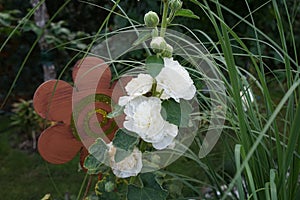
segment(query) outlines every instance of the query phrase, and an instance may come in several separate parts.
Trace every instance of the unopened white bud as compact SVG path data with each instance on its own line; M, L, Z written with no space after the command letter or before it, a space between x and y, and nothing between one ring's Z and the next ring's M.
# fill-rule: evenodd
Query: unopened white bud
M162 53L167 48L167 44L163 37L156 37L154 38L153 38L150 44L151 47L155 53Z

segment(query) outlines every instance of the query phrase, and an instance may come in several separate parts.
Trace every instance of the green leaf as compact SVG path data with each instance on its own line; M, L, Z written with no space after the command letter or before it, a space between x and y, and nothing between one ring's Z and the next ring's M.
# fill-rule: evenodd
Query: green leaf
M147 58L145 62L147 71L154 79L158 74L159 74L161 70L164 66L164 62L162 58L157 56L151 56L147 57Z
M88 155L85 159L84 164L84 169L85 167L88 171L86 172L89 174L99 174L101 172L105 171L107 168L107 166L105 165L97 159L92 155Z
M162 104L162 108L161 113L164 119L167 121L180 127L187 127L189 124L190 119L190 115L193 109L189 102L185 100L181 99L179 103L172 99L161 102L163 103Z
M95 188L96 195L100 198L98 199L113 200L121 200L125 199L126 194L127 190L127 185L121 180L115 177L113 173L104 173L102 179L97 182Z
M126 151L118 148L116 151L114 158L115 162L117 162L117 163L123 160L127 157L131 155L132 151L130 150Z
M113 145L117 148L116 152L115 157L114 156L116 162L120 162L121 161L125 158L129 156L132 152L132 151L136 144L138 144L139 140L139 138L135 135L134 134L129 132L124 129L118 129L113 140Z
M98 161L103 163L105 161L108 148L105 142L100 138L98 138L95 142L95 143L90 146L88 152L89 150L89 153L95 157Z
M139 138L135 135L134 134L129 132L124 129L118 129L118 130L115 135L113 141L113 145L117 148L119 148L126 151L131 150L133 150L134 146L139 143Z
M107 113L107 118L113 118L118 116L122 114L123 114L124 106L121 106L117 104L115 104L113 108L113 111L108 114Z
M100 138L98 138L95 142L95 143L90 146L88 152L89 150L90 155L86 157L85 161L84 162L84 166L88 171L89 174L97 174L107 169L107 167L104 163L107 158L107 154L108 148L105 142Z
M144 42L150 38L151 38L151 32L145 31L146 32L141 32L138 37L138 38L133 44L133 46L136 46Z
M178 10L175 14L175 16L187 17L189 18L200 19L200 17L194 14L193 11L192 11L188 9L182 9Z
M160 184L159 185L154 174L150 173L143 173L145 174L140 174L140 177L143 183L143 185L144 186L140 187L133 185L129 185L128 188L127 199L134 200L164 200L167 198L168 194L168 192L162 188Z

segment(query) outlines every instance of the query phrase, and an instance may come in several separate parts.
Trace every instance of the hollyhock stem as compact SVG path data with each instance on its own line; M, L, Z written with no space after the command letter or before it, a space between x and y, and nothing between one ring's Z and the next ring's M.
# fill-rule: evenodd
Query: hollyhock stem
M84 186L86 182L88 175L88 174L87 172L82 183L78 194L76 199L79 200L80 200L80 197L83 191Z
M163 5L164 3L163 9L163 13L161 27L160 36L163 37L165 36L165 34L167 26L167 22L168 6L168 0L163 0Z
M92 176L90 175L87 186L86 185L86 189L83 197L84 200L86 198L90 189L92 181Z

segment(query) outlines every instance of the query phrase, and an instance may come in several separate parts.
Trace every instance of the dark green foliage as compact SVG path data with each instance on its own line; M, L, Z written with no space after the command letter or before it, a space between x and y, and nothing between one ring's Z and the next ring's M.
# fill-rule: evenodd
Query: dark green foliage
M164 200L167 198L168 194L168 192L162 188L162 187L158 182L156 179L156 178L155 174L151 173L145 173L140 175L140 178L143 184L141 187L134 185L129 185L128 190L127 198L131 200Z
M13 107L12 112L13 110L13 114L11 117L11 121L10 125L15 127L19 130L17 131L20 132L28 136L32 136L32 134L36 135L34 134L41 132L45 124L46 126L46 121L39 116L34 110L32 103L32 100L26 101L22 99L19 100L21 101L13 103L12 105ZM34 139L36 138L31 138Z

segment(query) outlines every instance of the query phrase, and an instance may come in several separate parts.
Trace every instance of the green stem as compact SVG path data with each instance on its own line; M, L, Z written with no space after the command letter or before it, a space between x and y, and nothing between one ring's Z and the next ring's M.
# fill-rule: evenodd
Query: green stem
M81 195L82 195L83 189L87 179L88 175L88 173L86 173L86 174L80 188L79 192L77 196L77 200L79 200Z
M131 176L129 182L129 184L133 184L135 182L136 178L136 176Z
M151 89L152 96L156 96L156 93L157 83L155 79Z
M163 13L161 27L160 36L163 37L165 36L165 34L167 26L167 22L168 6L168 2L167 0L163 0L164 5L163 9Z

